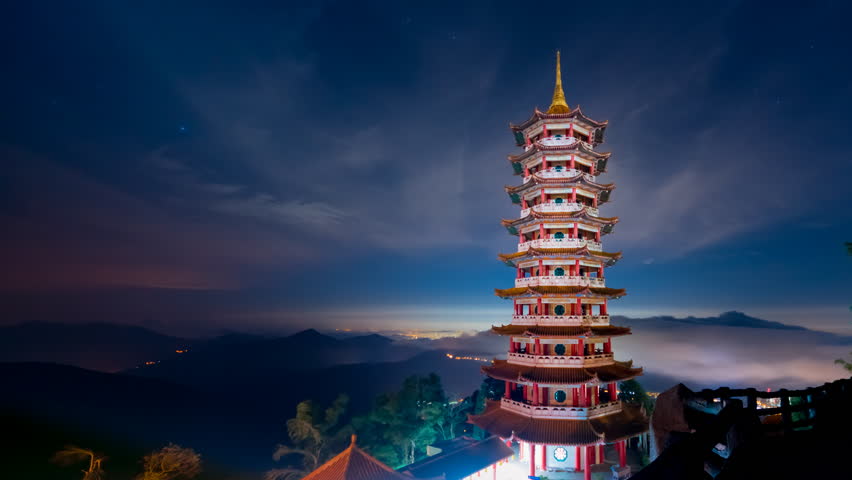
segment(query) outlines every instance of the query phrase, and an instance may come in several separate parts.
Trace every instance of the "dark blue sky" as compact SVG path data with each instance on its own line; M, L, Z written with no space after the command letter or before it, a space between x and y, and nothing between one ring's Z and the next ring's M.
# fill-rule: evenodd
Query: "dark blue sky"
M604 238L607 250L623 250L626 257L608 272L608 285L628 288L629 295L612 306L612 312L634 316L659 313L708 315L736 308L767 319L848 332L852 267L842 244L852 240L852 171L848 113L851 108L849 9L844 2L816 2L801 4L755 2L649 3L625 2L567 6L511 2L427 4L327 2L212 5L208 2L20 2L0 14L4 72L0 79L0 149L6 173L0 180L3 323L31 320L95 320L143 324L180 333L208 333L219 329L272 330L302 327L479 329L508 321L510 306L492 296L492 288L509 286L514 274L494 257L516 245L498 221L518 214L501 187L518 182L504 156L518 152L506 124L527 120L535 106L547 107L553 87L553 51L561 48L566 98L592 118L611 121L602 150L614 152L605 178L619 185L602 213L622 217L613 235Z

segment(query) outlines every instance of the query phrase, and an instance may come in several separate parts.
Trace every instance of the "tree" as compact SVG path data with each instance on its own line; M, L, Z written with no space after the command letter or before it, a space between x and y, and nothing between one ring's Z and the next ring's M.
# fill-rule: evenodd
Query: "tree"
M81 471L84 473L83 480L99 480L104 478L104 471L102 468L102 462L107 458L91 450L69 445L55 453L51 461L60 465L67 466L88 460L88 468Z
M200 455L190 448L184 448L174 444L169 444L161 449L146 455L143 459L143 464L144 472L137 477L140 480L155 480L192 479L201 473L201 460Z
M349 398L346 394L341 394L322 413L311 400L303 401L296 406L296 417L289 419L286 423L290 445L279 444L273 454L273 460L278 461L285 456L296 455L303 457L300 468L286 468L271 470L266 473L266 480L285 480L298 479L317 468L345 448L345 443L351 432L351 427L347 425L341 425L341 420L348 406Z
M397 467L412 463L425 454L425 447L434 442L438 437L440 432L454 432L455 428L449 427L447 421L455 417L455 413L448 413L449 403L441 385L440 379L435 373L427 376L413 376L406 378L400 391L379 396L372 411L366 416L355 420L355 428L361 440L360 444L370 453L386 464ZM458 414L454 407L449 410Z
M654 401L647 393L641 383L634 379L630 379L619 384L619 393L618 398L624 402L644 407L644 408L648 415L652 414L654 407Z

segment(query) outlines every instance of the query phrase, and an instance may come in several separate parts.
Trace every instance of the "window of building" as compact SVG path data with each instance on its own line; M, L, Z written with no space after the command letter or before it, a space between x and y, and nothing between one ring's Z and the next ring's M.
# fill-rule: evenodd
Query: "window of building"
M557 267L554 271L554 275L557 276L564 276L565 272L563 268L561 267Z
M563 239L564 237L564 233L562 232L557 232L554 234L554 238L557 239Z
M566 392L562 390L559 390L555 392L554 397L555 400L560 403L564 402L567 398L567 396Z
M558 355L564 355L566 351L566 346L563 344L556 344L554 348L554 352ZM564 306L563 309L564 311Z
M554 309L554 314L560 316L565 314L566 309L564 305L556 305Z

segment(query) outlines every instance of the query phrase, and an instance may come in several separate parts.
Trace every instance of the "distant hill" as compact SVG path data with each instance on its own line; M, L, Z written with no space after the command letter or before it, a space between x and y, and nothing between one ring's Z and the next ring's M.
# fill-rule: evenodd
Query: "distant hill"
M0 384L16 386L0 399L0 415L20 415L73 431L84 431L88 434L122 438L148 449L171 442L193 447L206 458L215 459L223 466L250 472L258 472L275 467L270 457L275 445L286 438L285 421L294 415L296 403L309 398L324 405L343 392L351 397L350 414L364 414L370 409L377 395L399 389L409 375L438 373L449 395L462 397L471 394L481 384L480 362L448 359L442 352L426 351L401 361L362 363L309 368L312 357L306 356L305 367L259 377L246 370L244 376L205 376L206 381L191 379L194 386L181 385L174 381L123 374L110 374L51 364L19 363L0 364ZM296 337L300 342L314 336L308 347L326 343L340 347L340 341L329 337L321 338L310 332ZM54 443L76 443L80 439L65 438Z
M339 339L309 329L284 338L240 337L231 341L213 340L203 344L188 353L163 359L159 364L126 370L130 374L162 379L209 389L216 385L236 385L260 383L279 378L293 372L320 369L338 365L403 361L423 351L419 348L408 345L400 345L385 337L377 335L369 335Z
M695 317L691 316L680 318L669 316L660 316L641 318L633 318L621 316L614 316L613 323L620 322L628 324L642 325L642 323L663 322L673 326L679 325L684 326L694 326L699 325L708 326L754 328L759 328L781 330L790 330L807 331L808 329L801 326L785 324L780 322L765 320L749 316L741 312L734 311L730 311L721 314L716 317Z
M102 323L68 324L45 322L32 322L10 326L0 327L0 362L45 362L71 365L99 371L114 372L130 368L146 361L162 359L175 355L175 350L186 348L192 344L190 340L161 334L142 327Z

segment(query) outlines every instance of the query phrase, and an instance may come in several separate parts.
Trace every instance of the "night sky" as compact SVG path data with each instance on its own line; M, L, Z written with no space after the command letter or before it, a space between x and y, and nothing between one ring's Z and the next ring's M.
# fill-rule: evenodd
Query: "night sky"
M206 335L225 330L282 331L311 326L319 328L480 330L509 321L510 304L493 296L493 287L510 287L514 272L496 260L496 253L511 251L517 242L498 223L517 214L502 186L519 183L505 157L519 152L507 126L528 119L534 107L547 108L553 88L554 52L561 48L566 99L593 119L611 121L602 150L614 152L605 177L618 185L602 214L622 218L613 234L603 238L607 251L624 250L624 259L607 272L609 286L627 288L629 295L610 306L613 313L627 315L713 315L730 310L811 328L850 333L852 266L842 243L852 240L852 204L849 112L852 108L849 8L844 2L707 2L507 3L311 2L233 2L227 7L202 2L15 2L0 14L3 73L0 77L0 153L5 171L0 180L1 323L32 320L128 322L183 335Z

